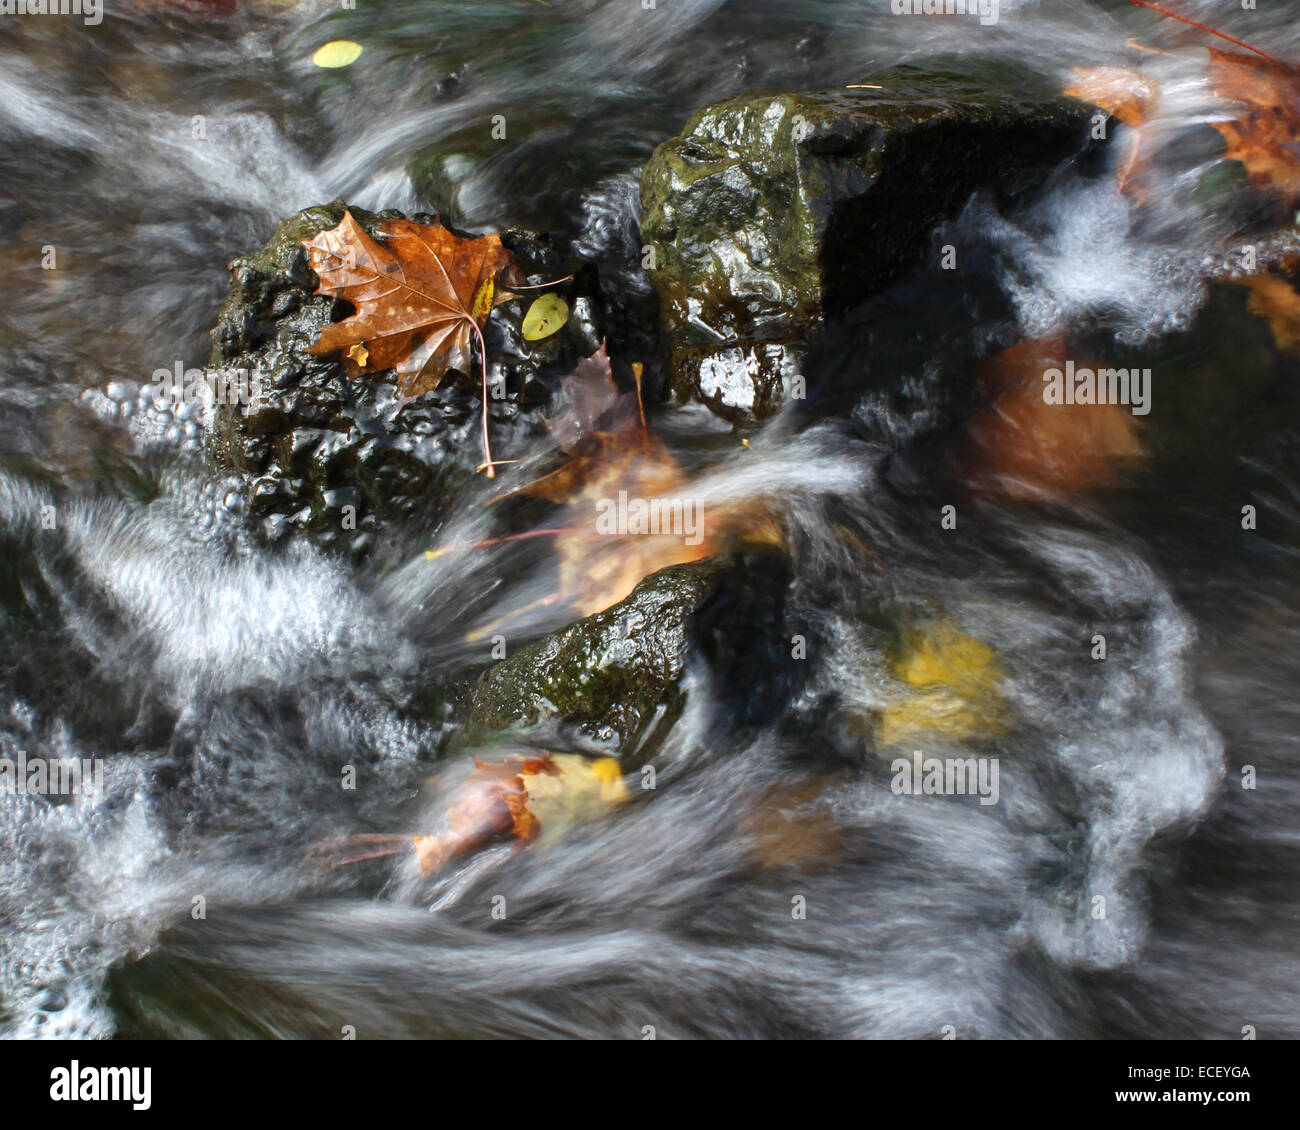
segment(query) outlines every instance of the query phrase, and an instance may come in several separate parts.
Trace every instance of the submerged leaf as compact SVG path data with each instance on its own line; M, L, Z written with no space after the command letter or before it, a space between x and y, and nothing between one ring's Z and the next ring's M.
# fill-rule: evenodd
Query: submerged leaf
M995 735L1005 731L1004 701L1000 688L1002 673L994 652L986 644L959 631L949 620L940 620L924 628L909 632L891 666L892 675L910 691L882 710L876 740L884 747L927 736L940 736L956 740Z
M562 449L572 457L556 470L510 493L544 499L568 510L555 541L560 558L558 597L582 615L592 615L621 601L648 575L669 566L692 562L715 554L730 537L780 544L780 536L765 507L758 502L732 503L707 512L669 450L655 434L640 424L635 397L617 392L604 346L564 383L567 407L551 426ZM659 528L640 529L634 521L620 529L620 518L631 512L660 514ZM482 628L472 638L480 637L490 629Z
M1119 466L1137 461L1143 455L1136 419L1125 404L1048 404L1044 395L1044 373L1050 368L1063 368L1065 348L1060 338L1024 342L986 360L979 373L981 388L990 401L967 422L964 464L969 483L977 490L1028 500L1070 496L1113 484Z
M832 812L824 797L830 783L829 779L819 778L792 787L781 785L768 789L755 806L742 815L740 830L747 842L752 856L761 869L787 868L800 872L809 872L838 858L844 850L844 835L832 818Z
M1269 274L1242 277L1239 281L1251 291L1247 308L1253 313L1268 320L1277 348L1287 352L1300 353L1300 293L1296 289L1294 269L1296 264L1292 262L1281 267L1288 277Z

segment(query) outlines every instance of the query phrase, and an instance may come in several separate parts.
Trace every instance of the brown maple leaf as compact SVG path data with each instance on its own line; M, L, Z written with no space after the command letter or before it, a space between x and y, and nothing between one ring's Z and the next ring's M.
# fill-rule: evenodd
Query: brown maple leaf
M496 234L465 240L438 224L420 224L402 219L387 221L376 230L381 242L369 236L347 211L338 225L306 241L309 263L320 279L316 294L343 299L357 307L353 315L325 327L307 352L318 356L334 354L344 356L364 373L394 370L402 396L413 397L436 388L449 368L470 372L472 340L478 339L482 363L483 439L489 474L492 465L487 432L487 367L481 327L494 304L497 278L514 270L513 259Z
M1213 88L1218 97L1247 106L1245 115L1212 123L1227 143L1227 158L1241 162L1254 188L1279 198L1287 206L1300 200L1300 69L1270 58L1208 48L1210 58L1209 73Z

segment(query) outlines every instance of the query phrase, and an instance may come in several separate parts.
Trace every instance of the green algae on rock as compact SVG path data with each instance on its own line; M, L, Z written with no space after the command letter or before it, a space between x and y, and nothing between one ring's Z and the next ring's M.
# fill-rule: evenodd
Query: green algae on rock
M809 93L745 94L703 108L650 158L642 176L643 240L654 251L652 277L672 344L670 384L679 400L697 398L725 417L747 423L775 414L789 390L789 375L798 368L802 348L821 319L879 291L921 259L927 233L981 188L1009 197L1036 186L1048 170L1084 145L1090 108L1022 78L1003 77L994 85L959 75L901 65L856 88Z
M738 700L735 718L742 721L752 713L750 698L778 702L784 678L785 637L782 628L788 563L783 552L758 546L734 554L666 568L647 577L618 605L565 627L498 663L484 674L473 694L468 720L470 730L479 734L515 726L561 727L573 731L578 747L619 754L626 770L647 761L685 704L684 676L695 657L712 669L720 693Z

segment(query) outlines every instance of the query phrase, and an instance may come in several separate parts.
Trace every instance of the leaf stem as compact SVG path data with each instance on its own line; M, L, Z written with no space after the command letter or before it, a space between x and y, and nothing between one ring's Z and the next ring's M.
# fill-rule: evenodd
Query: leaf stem
M512 286L510 289L515 290L539 289L560 284L574 279L574 275L570 274L563 277L538 284Z
M486 355L486 347L484 338L480 328L472 316L469 320L478 338L481 358L482 384L482 411L481 415L482 431L482 437L487 479L495 478L494 462L491 454L488 420L489 416L488 403L488 389Z

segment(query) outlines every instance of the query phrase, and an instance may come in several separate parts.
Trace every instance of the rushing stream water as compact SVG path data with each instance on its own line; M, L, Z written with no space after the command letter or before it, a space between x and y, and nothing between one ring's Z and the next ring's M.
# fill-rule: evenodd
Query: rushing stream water
M662 0L649 12L634 0L391 0L350 11L316 0L176 5L108 0L103 23L5 16L0 35L0 751L105 760L103 796L0 796L0 1031L8 1036L213 1035L360 1035L675 1036L1035 1036L1300 1036L1300 914L1295 814L1300 798L1300 486L1294 393L1275 394L1232 428L1200 419L1194 458L1079 506L971 502L972 534L953 539L908 490L907 442L930 424L926 378L901 399L869 390L777 418L743 450L703 409L669 410L660 424L708 506L760 496L782 520L795 564L787 615L815 640L805 681L782 717L740 729L703 671L692 673L687 708L664 740L655 795L535 851L488 850L421 884L366 868L316 875L303 855L319 839L363 829L409 831L445 725L411 707L433 678L484 658L466 630L531 604L545 587L546 547L424 560L424 549L487 536L480 488L442 528L404 528L381 556L356 567L299 539L268 551L241 528L239 488L204 469L199 418L142 419L134 391L158 367L204 364L230 258L261 245L281 218L334 197L368 209L427 210L405 171L413 155L446 153L447 218L474 232L521 224L565 233L628 268L623 286L644 287L629 251L640 166L698 105L753 87L812 90L852 83L896 62L970 53L1030 64L1059 83L1074 65L1119 61L1128 37L1154 37L1152 15L1119 3L1002 3L999 23L894 17L886 0ZM1029 338L1087 318L1169 381L1236 390L1265 366L1294 386L1300 367L1206 277L1231 223L1210 204L1171 192L1141 223L1111 185L1065 169L1015 218L976 197L944 236L987 257L989 289ZM887 761L860 757L851 721L884 705L886 674L866 626L881 605L905 615L939 608L1004 664L999 802L894 795ZM781 794L836 844L823 866L756 869L744 829ZM1205 85L1176 54L1164 64L1159 126L1171 133L1208 112ZM1232 27L1282 56L1300 60L1300 21L1266 4ZM928 304L897 299L898 339L954 311L939 291ZM337 73L312 66L314 48L337 37L363 43L362 63ZM847 341L818 355L848 373L888 366ZM1218 159L1170 146L1170 184ZM41 522L48 481L71 486L54 531ZM147 465L158 496L143 506L122 466ZM487 150L479 126L504 114L515 141ZM345 798L337 787L341 764L358 765L370 784ZM1259 506L1259 529L1241 532L1243 503ZM499 892L510 897L505 923L487 914ZM1088 652L1098 631L1111 641L1105 663ZM57 248L58 270L41 269L42 246Z

